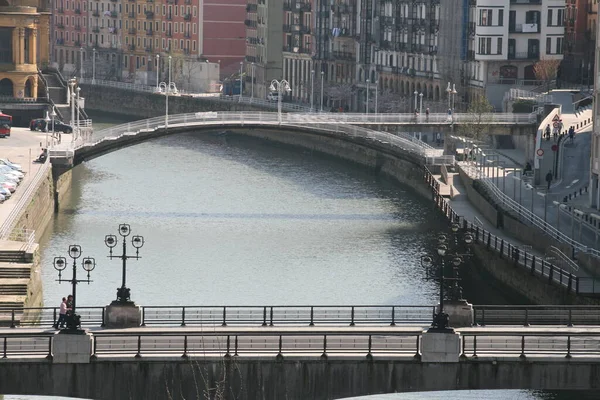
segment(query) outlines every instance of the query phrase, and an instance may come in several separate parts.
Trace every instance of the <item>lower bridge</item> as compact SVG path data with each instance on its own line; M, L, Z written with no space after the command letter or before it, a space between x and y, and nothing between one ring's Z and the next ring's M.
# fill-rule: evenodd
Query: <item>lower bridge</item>
M224 394L219 398L250 399L332 399L370 394L416 391L475 389L542 389L587 390L600 388L600 327L534 326L492 326L460 328L453 332L433 332L417 325L293 326L226 326L205 324L191 327L141 327L125 329L94 328L79 334L56 333L53 329L35 328L0 329L0 393L68 396L95 399L167 399L197 398L199 393Z

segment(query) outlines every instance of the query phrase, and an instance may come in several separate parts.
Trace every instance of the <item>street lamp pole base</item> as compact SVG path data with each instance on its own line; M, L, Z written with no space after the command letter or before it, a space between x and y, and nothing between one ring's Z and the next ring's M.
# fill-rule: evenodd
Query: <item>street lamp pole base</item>
M106 307L105 316L105 324L106 328L117 328L119 329L124 328L139 327L141 324L141 311L139 306L135 305L135 303L131 301L123 302L117 301L113 301L110 305Z

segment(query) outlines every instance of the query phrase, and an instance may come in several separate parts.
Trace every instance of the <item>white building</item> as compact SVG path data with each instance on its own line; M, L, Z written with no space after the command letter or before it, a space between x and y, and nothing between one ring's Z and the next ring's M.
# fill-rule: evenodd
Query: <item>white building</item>
M502 86L520 84L528 85L537 80L534 71L534 63L543 59L562 59L563 53L565 6L565 0L477 0L476 5L471 6L470 13L469 39L470 61L466 66L470 85L483 88L493 104L494 98L504 93Z
M595 54L596 59L595 66L594 108L593 119L593 127L591 145L591 169L589 189L590 197L590 206L597 209L600 209L600 187L599 185L600 171L600 95L599 86L600 88L600 42L597 33L600 29L596 29L596 45ZM600 25L600 18L598 22Z

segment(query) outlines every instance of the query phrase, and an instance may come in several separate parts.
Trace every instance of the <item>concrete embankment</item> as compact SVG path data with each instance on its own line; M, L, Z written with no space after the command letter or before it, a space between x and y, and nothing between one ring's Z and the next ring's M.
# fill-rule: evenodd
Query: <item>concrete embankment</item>
M11 309L25 307L37 307L42 305L43 295L39 247L36 243L30 244L26 242L28 238L23 232L35 232L35 239L39 240L51 222L56 205L62 195L69 190L71 182L71 172L67 171L55 181L52 175L52 168L44 171L36 190L28 198L23 209L19 212L17 221L8 240L0 241L0 309ZM0 323L6 324L8 319L12 319L12 315L5 313L0 313Z

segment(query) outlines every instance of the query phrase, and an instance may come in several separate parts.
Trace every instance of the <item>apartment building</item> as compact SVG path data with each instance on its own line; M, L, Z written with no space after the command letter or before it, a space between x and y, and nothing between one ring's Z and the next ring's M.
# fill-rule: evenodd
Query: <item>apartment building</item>
M254 82L250 81L250 85L246 84L245 92L253 92L255 97L266 98L272 79L282 80L283 74L283 9L281 0L249 0L247 7L246 34L247 38L246 53L246 75L254 76Z
M595 18L591 18L592 14L597 14L597 4L593 5L592 0L567 0L565 10L565 31L564 58L561 64L561 80L574 83L584 83L592 77L591 70L593 63L594 56L595 26L590 30L590 25Z
M595 78L594 91L594 103L593 124L593 128L591 140L591 156L590 163L591 169L589 189L590 202L590 206L600 210L600 89L600 42L596 36L595 44L595 58L596 58L594 74ZM599 30L597 25L596 34L597 34Z
M315 80L315 75L312 57L313 48L312 41L312 2L309 0L284 0L283 7L283 78L289 82L291 89L288 97L295 101L309 102L311 94L313 91Z
M499 105L504 92L511 86L517 84L530 84L537 80L534 71L534 64L541 59L562 59L565 33L565 0L477 0L476 4L471 6L470 13L469 49L466 76L469 86L482 89L492 104Z
M246 14L247 0L230 0L226 1L212 0L200 0L199 37L199 54L213 63L219 63L222 77L229 76L239 70L239 63L244 61L246 53Z
M438 71L438 54L440 27L440 0L430 0L418 2L380 0L376 12L379 22L374 31L374 40L376 44L374 54L374 62L377 73L362 77L369 80L371 84L377 81L380 90L387 91L406 96L412 96L415 91L422 93L424 99L439 100L443 90L440 86Z
M91 29L89 31L90 36L88 38L88 27L91 23L91 19L88 20L88 2L79 0L57 0L53 2L52 19L53 48L52 52L53 60L58 64L60 68L71 73L78 72L81 67L81 60L82 54L80 49L93 40Z

